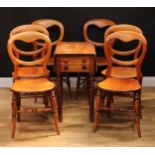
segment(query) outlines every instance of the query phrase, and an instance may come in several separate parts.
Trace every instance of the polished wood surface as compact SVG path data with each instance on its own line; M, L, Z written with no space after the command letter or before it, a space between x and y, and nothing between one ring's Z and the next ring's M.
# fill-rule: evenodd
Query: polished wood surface
M134 79L129 79L128 77L128 79L112 78L108 78L103 81L99 83L98 82L98 87L99 89L103 89L107 91L118 92L123 92L136 91L142 88L141 87L141 86L138 81Z
M25 25L22 25L18 26L11 30L10 35L11 38L14 35L24 32L33 31L42 33L47 35L48 37L49 35L49 34L47 30L43 27L39 25L36 25L29 24ZM20 67L19 65L18 70L18 77L43 77L44 75L44 69L41 67L35 66L37 67ZM36 41L32 44L34 45L34 49L36 49L36 53L35 55L34 52L35 54L34 50L33 52L29 52L25 53L19 49L16 45L15 43L13 46L13 50L16 54L17 55L21 54L24 55L31 56L29 57L33 56L35 60L38 52L39 55L40 51L40 50L37 50L37 47L39 42ZM43 48L41 50L43 50L44 46L42 43ZM13 72L13 76L14 78L14 74Z
M96 55L94 46L92 44L85 42L60 42L56 48L55 55L67 55L65 54L69 55L67 54L76 55Z
M22 32L29 31L34 31L39 32L45 34L49 36L49 34L47 30L43 27L39 25L35 25L29 24L27 25L21 25L16 27L12 29L10 33L10 37L16 34L18 34Z
M142 34L143 34L142 30L138 27L133 25L125 24L117 24L119 25L115 25L110 27L105 31L104 36L104 40L112 33L120 31L131 31L136 32ZM130 78L138 76L136 74L136 68L130 67L124 67L126 68L120 67L113 67L111 72L111 76L113 77L126 78ZM123 56L132 54L141 47L140 42L139 43L134 49L127 51L123 52L123 51L114 50L113 48L113 54L123 55L121 56ZM101 72L104 76L105 76L107 69L106 69Z
M134 67L112 67L111 73L111 77L122 78L133 78L137 76L136 68ZM103 75L107 75L106 74L107 69L106 69L101 72Z
M89 112L90 110L89 117L90 121L93 121L94 105L94 82L95 62L95 47L92 45L86 42L62 42L57 45L55 53L55 67L57 76L57 80L58 100L58 105L59 115L59 119L61 122L63 118L62 109L62 79L61 74L64 73L71 73L69 72L78 73L86 73L88 74L89 92L89 108L90 106Z
M38 92L50 91L54 89L55 87L55 85L50 81L46 78L39 78L33 79L29 79L25 78L27 79L23 79L15 80L16 81L12 84L11 89L12 91L20 93L38 93L36 92L40 93Z
M58 123L57 108L57 104L54 91L55 86L48 78L47 62L51 54L51 42L48 36L45 34L39 32L33 31L25 31L27 32L23 32L15 34L10 37L8 41L8 53L14 66L13 77L14 81L11 87L12 95L12 138L16 137L15 136L16 128L16 121L20 121L21 116L20 114L24 112L50 112L53 114L54 120L54 124L58 135L59 134L60 134ZM39 92L43 97L44 95L44 100L45 108L40 108L36 107L36 108L33 107L25 109L21 108L21 99L23 94L28 97L30 97L30 94L36 96L38 95ZM34 51L27 51L19 49L14 52L15 43L17 40L26 43L33 43L38 40L40 40L44 42L43 48L42 46L41 49L34 49ZM19 75L19 71L18 73L19 66L23 66L25 72L26 67L31 68L29 67L33 68L33 69L30 75L26 77L22 78ZM36 53L40 55L40 57L37 56L37 58L30 61L21 59L21 55L28 56L34 56ZM33 77L32 79L32 72L37 72L36 71L36 66L38 70L38 66L40 67L39 72L41 69L42 76L45 78L39 78L41 74L37 74L35 78Z
M108 112L108 117L110 117L110 113L115 110L117 109L111 108L112 101L113 103L112 95L117 92L125 93L132 92L133 94L133 110L135 113L135 118L136 126L138 137L141 137L140 123L141 111L141 85L140 80L141 82L142 78L141 66L146 54L147 50L147 42L145 38L142 34L136 32L130 31L118 31L108 35L105 41L105 53L107 60L108 67L105 76L106 74L106 79L99 83L98 86L98 94L96 98L96 110L95 115L94 132L97 130L99 122L100 114L101 110L107 110ZM141 45L139 49L129 54L125 54L122 56L127 56L133 54L134 54L133 58L129 60L119 60L119 58L114 57L113 50L113 45L115 42L115 40L119 40L125 43L130 41L137 40L141 43L138 44ZM124 66L130 66L135 65L136 71L136 77L135 79L131 78L111 78L113 65ZM107 104L104 103L105 98L107 98ZM119 55L119 52L117 52L117 55Z
M18 70L18 74L17 72L18 76L18 77L22 78L33 77L31 78L40 77L45 77L45 75L44 68L42 67L36 66L34 67L19 67ZM47 69L47 77L49 75L49 71Z

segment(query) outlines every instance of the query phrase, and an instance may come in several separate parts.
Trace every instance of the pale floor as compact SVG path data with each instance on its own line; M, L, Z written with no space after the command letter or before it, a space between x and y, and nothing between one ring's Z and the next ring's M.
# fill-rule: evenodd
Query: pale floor
M21 122L17 124L16 134L15 139L11 139L11 92L5 88L1 88L0 91L0 146L65 146L69 147L74 146L83 146L81 147L90 146L155 146L155 88L144 88L142 95L142 106L143 118L141 121L141 126L142 138L138 138L134 126L133 115L128 113L112 113L111 119L107 118L106 113L103 117L101 121L99 130L95 133L92 132L93 124L88 121L88 111L87 96L83 89L80 93L80 97L78 101L74 100L70 100L66 91L64 99L64 121L60 125L61 135L57 136L52 123L53 119L51 113L30 113L22 114L21 118ZM122 103L126 105L132 106L132 100L128 98L122 98L115 98L115 103ZM29 100L25 99L24 102L24 106L28 106L35 101L33 99ZM40 102L43 100L39 100Z

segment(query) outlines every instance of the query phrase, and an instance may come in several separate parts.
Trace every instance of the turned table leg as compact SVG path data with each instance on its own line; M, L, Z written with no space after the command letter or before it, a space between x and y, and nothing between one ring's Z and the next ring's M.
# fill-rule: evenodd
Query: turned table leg
M90 122L93 122L94 120L94 76L92 75L90 75L89 80L90 80L89 83L89 94L88 98L89 104L89 118Z
M60 73L59 76L58 74L56 79L57 83L57 95L58 109L58 114L59 122L62 122L63 121L62 110L62 96L63 98L62 93L62 81Z

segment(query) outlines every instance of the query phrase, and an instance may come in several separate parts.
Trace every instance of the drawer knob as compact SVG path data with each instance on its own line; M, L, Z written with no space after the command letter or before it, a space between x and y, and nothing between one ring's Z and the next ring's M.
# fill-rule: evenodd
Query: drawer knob
M86 61L87 60L83 59L83 63L86 63Z
M82 67L83 70L86 70L87 68L86 64L85 66L84 64Z
M64 70L68 70L68 66L66 64L64 67Z
M68 63L68 59L65 58L63 62L66 63Z

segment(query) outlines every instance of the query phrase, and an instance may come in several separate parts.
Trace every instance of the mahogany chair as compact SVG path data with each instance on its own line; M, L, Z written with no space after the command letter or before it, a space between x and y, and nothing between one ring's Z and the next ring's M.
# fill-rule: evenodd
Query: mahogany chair
M89 38L88 29L90 26L95 26L100 29L101 29L113 26L114 25L116 24L113 22L113 21L105 19L94 19L87 21L84 25L83 30L83 34L85 41L86 41L94 45L94 46L103 48L103 40L102 42L98 42L94 41ZM99 66L103 66L107 64L106 58L102 56L98 56L96 59L96 65Z
M52 46L52 47L57 45L57 44L63 40L64 36L64 27L62 23L60 21L52 19L39 19L41 20L37 20L32 23L32 24L37 25L43 26L44 28L48 29L54 26L57 26L59 28L60 32L60 34L57 40L51 42ZM72 98L71 91L71 86L70 81L69 74L66 74L66 78L63 79L63 81L67 84L69 93L70 93L70 97ZM54 66L54 60L53 56L52 56L51 56L48 62L48 66ZM52 55L55 53L53 51Z
M135 66L133 66L125 67L125 68L121 66L113 66L111 72L111 77L126 78L136 78L137 75ZM125 24L118 24L120 25L115 25L108 28L105 32L104 37L104 41L107 37L107 36L115 32L124 31L131 31L139 33L143 35L143 34L142 30L138 27L133 25ZM125 56L128 56L133 53L137 51L141 47L141 43L139 42L135 48L131 50L123 52L120 53L119 51L115 50L113 50L113 54L117 54L117 53L123 56L125 53ZM129 94L125 94L117 93L117 95L120 95L126 97L131 97L133 96ZM106 69L102 71L101 70L101 74L105 77L107 69ZM139 80L140 84L142 84L142 79ZM113 98L112 95L110 100L113 101ZM140 111L141 119L142 117L142 112ZM140 107L141 105L141 100L140 102Z
M105 110L109 112L112 111L125 111L128 109L120 109L115 107L111 107L110 104L104 105L104 100L106 96L108 98L111 94L114 95L118 92L125 93L132 93L133 95L133 104L136 120L136 127L138 135L138 137L141 137L140 124L140 99L141 95L140 94L142 86L141 85L139 81L143 78L142 77L141 66L146 54L147 50L147 42L145 38L142 34L136 32L130 31L119 31L111 34L106 37L105 42L105 54L107 59L108 67L105 75L106 79L101 82L98 83L98 94L96 100L95 118L94 127L93 131L95 132L98 128L99 120L101 112L105 111ZM129 54L133 56L133 58L129 60L120 59L120 57L116 57L116 55L118 56L123 55L121 54L126 52L124 51L120 51L114 54L113 55L114 48L114 44L115 40L119 40L125 43L127 43L132 41L137 40L140 42L140 48ZM131 66L135 66L136 68L136 78L121 78L111 77L112 69L113 65L124 66L124 72L128 71L125 68L126 67ZM126 57L125 53L123 56Z
M85 41L90 43L94 45L96 47L101 47L103 50L104 43L103 45L103 41L101 42L93 41L93 40L89 38L88 30L90 26L94 26L100 29L107 28L112 26L116 24L113 21L105 19L92 19L90 20L89 20L84 24L83 29L83 34ZM96 64L97 68L101 66L103 66L107 65L107 62L105 56L97 56L96 59ZM76 98L78 98L80 84L80 80L82 84L82 80L80 74L78 75L77 86L77 93Z
M20 113L25 112L52 112L54 119L54 124L58 135L59 134L60 134L58 123L57 108L57 104L55 96L55 85L50 80L49 82L48 76L47 63L51 53L51 42L48 36L39 32L31 31L26 31L28 32L24 32L16 34L10 37L8 41L8 47L7 45L9 55L14 67L14 75L13 73L14 82L11 87L11 90L13 94L12 101L12 138L14 138L16 129L16 118L18 122L19 120L20 122ZM21 97L23 94L28 96L41 94L42 95L46 95L50 104L50 107L47 102L44 108L21 108ZM32 77L32 76L24 78L20 78L18 70L20 66L27 67L38 67L38 66L42 68L44 72L44 74L42 77L38 76ZM16 41L20 41L29 44L34 42L38 40L42 40L44 42L44 46L39 49L31 51L18 50L14 51L14 46ZM35 54L40 55L36 58L38 59L26 60L21 57L24 56L30 56L31 54L32 58Z
M33 67L35 66L24 67L19 66L18 69L18 77L22 78L25 77L37 77L35 76L39 77L40 75L40 77L44 76L44 72L42 67L38 66ZM49 34L47 30L43 27L42 26L29 24L30 25L23 25L15 27L10 33L10 37L12 37L12 36L23 32L30 31L34 31L42 33L48 36L49 36ZM18 56L19 53L23 54L21 53L23 52L19 50L21 49L18 49L14 43L13 45L13 49L17 56ZM39 42L36 41L32 43L35 50L36 49L38 48L35 46L38 46ZM33 56L35 60L37 53L36 51L36 54ZM40 52L40 50L42 50L44 47L41 49L38 50L38 55ZM13 78L14 80L14 75ZM31 57L31 54L30 55Z
M112 69L111 74L112 77L125 78L133 78L137 76L136 72L136 68L132 66L133 67L125 67L126 70L124 72L124 67L119 67L121 66L117 67L115 65ZM104 35L104 39L106 39L108 35L110 35L112 33L120 31L131 31L136 32L142 34L143 34L142 30L138 27L133 25L125 24L118 24L120 25L115 25L110 27L106 30ZM133 49L127 52L127 50L124 54L123 51L121 54L119 51L115 50L114 49L113 54L118 53L122 55L122 54L129 55L133 53L137 50L139 50L140 46L141 46L139 41L139 44ZM107 69L106 69L101 72L101 74L105 76Z

